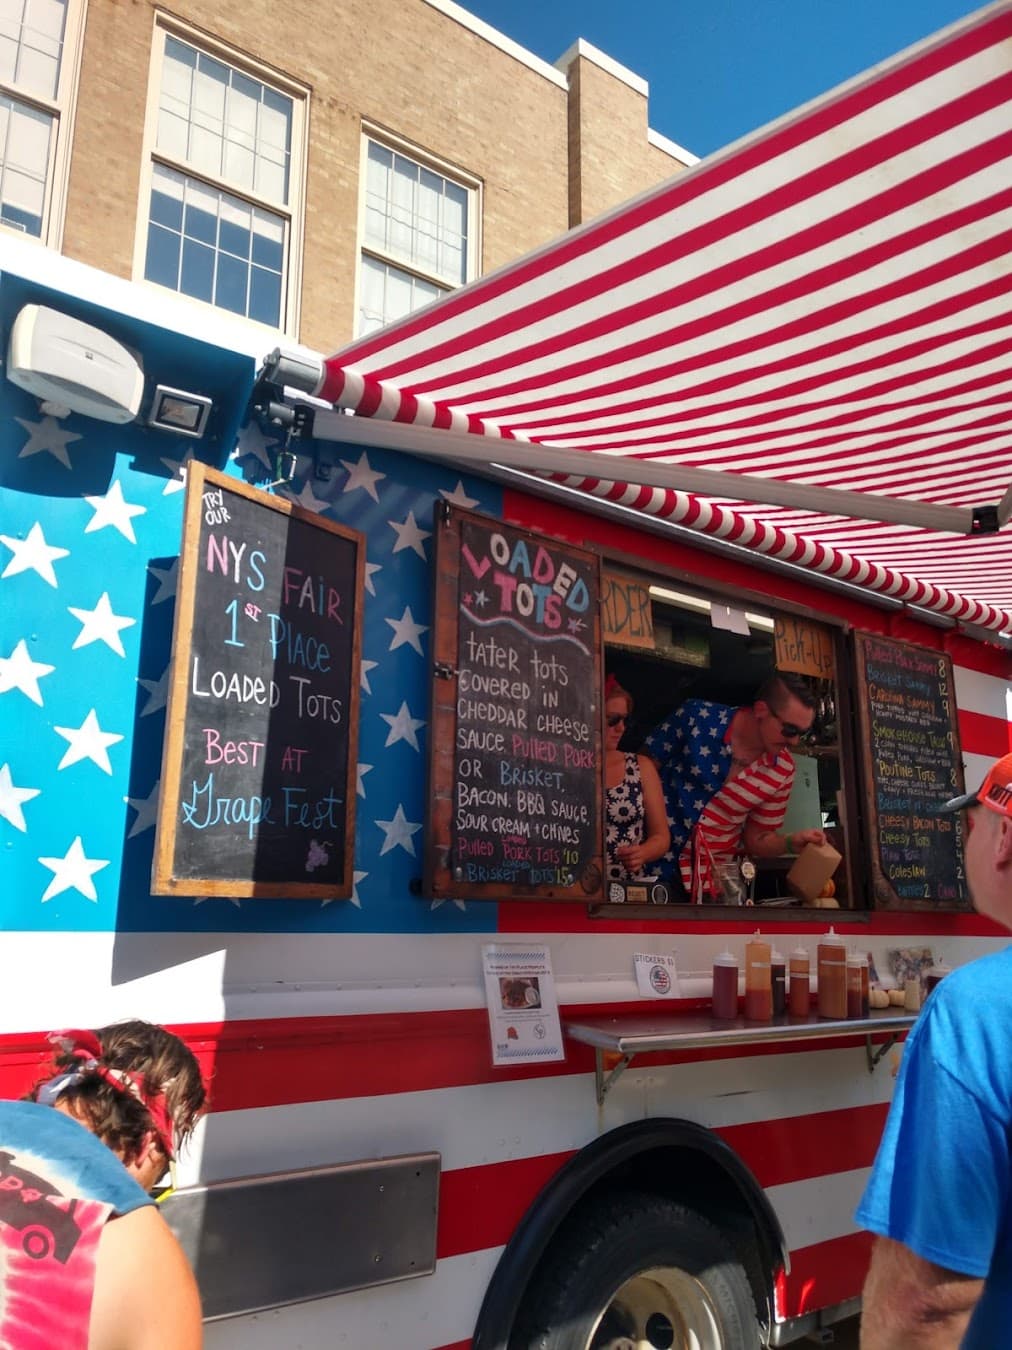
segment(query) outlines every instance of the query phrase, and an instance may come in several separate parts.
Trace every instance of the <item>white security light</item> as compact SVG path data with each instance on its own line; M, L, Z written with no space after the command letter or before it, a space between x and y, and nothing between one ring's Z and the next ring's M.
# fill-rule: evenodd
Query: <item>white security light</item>
M212 400L208 397L164 386L159 384L155 389L150 411L147 420L149 425L158 429L193 438L202 437L212 406Z

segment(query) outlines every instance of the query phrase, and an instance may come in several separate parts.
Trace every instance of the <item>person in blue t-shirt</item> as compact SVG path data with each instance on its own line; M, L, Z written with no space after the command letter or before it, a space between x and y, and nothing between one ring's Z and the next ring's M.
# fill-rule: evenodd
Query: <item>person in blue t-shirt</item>
M863 1297L861 1350L998 1350L1012 1342L1012 947L953 971L930 995L908 1039L892 1103L873 1171L856 1215L858 1223L877 1235ZM940 813L967 810L966 870L975 909L1012 931L1012 753L995 763L978 791L944 804Z

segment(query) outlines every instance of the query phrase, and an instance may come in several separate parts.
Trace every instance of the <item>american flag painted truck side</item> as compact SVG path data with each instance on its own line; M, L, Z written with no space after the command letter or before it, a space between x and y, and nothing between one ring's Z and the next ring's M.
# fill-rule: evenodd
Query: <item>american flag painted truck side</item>
M50 1029L138 1015L167 1023L194 1047L211 1081L212 1107L184 1164L183 1185L436 1150L441 1159L434 1273L209 1323L206 1344L224 1350L344 1344L442 1350L503 1344L532 1254L547 1261L583 1183L690 1204L731 1229L774 1339L814 1325L820 1310L848 1307L860 1290L869 1244L851 1217L884 1121L892 1085L886 1064L869 1074L863 1035L810 1043L660 1052L636 1059L599 1105L591 1048L569 1041L562 1063L493 1068L479 952L492 937L549 946L564 1021L640 1008L631 958L647 944L676 948L682 995L676 1012L705 1007L712 955L725 944L740 953L751 924L732 919L592 919L581 905L429 899L417 894L425 824L434 509L442 500L716 587L742 588L869 631L901 637L952 656L967 785L978 783L989 760L1009 749L1008 657L997 649L846 595L713 554L387 449L327 443L335 471L325 485L308 473L313 444L303 443L291 492L303 507L362 531L367 539L353 896L347 901L154 896L150 885L187 461L185 444L140 425L54 417L5 379L0 418L0 849L4 977L0 1000L0 1093L15 1096L30 1084ZM160 379L209 392L217 405L213 432L196 453L235 476L256 462L273 469L271 436L247 419L257 360L271 338L223 323L196 326L186 306L68 263L14 252L0 278L3 332L25 302L47 303L114 331ZM995 929L970 913L837 912L839 927L882 961L889 947L924 943L958 965L999 942ZM825 925L810 914L778 927L778 940L813 948ZM777 1228L791 1257L789 1274L780 1263Z

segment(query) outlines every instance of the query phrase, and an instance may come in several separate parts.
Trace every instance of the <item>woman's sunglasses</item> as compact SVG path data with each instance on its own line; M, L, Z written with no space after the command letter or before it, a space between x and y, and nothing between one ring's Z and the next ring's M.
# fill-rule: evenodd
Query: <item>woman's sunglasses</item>
M628 717L625 713L606 716L606 724L608 728L613 728L620 724L627 723Z

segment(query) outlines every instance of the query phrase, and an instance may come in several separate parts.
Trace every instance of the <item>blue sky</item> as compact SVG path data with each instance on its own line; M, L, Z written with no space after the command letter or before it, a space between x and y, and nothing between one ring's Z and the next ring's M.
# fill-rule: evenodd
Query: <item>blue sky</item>
M465 8L545 60L553 62L580 36L648 81L650 88L649 122L653 129L700 156L722 147L978 8L972 0L692 0L473 0L463 0Z

